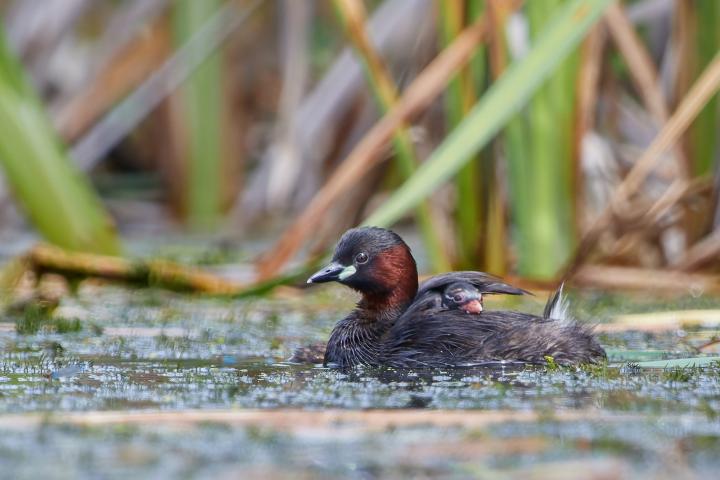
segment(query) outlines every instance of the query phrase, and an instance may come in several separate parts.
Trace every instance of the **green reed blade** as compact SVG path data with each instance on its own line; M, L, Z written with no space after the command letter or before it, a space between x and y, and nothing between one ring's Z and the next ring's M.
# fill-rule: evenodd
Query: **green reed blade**
M457 226L460 267L471 268L478 256L483 223L480 213L481 185L479 181L478 158L468 161L456 175L456 188L457 194L455 212ZM445 93L446 126L448 131L458 127L476 100L476 92L470 65L462 70L451 80ZM464 3L453 0L444 0L439 4L442 47L447 47L462 30L466 23L465 18ZM471 63L477 63L477 56Z
M25 74L22 66L9 50L4 34L0 28L0 161L11 189L33 224L47 240L65 248L96 253L115 254L119 252L120 246L114 225L89 182L75 167L65 153L61 144L47 118L40 102Z
M180 89L181 103L183 109L182 122L184 146L188 150L182 153L187 163L186 174L186 186L187 190L186 211L188 222L192 227L200 229L211 229L217 225L222 215L223 168L222 141L222 110L223 100L221 60L221 52L215 52L207 58ZM184 45L193 34L217 9L220 3L218 0L178 0L175 4L173 19L174 34L177 45Z
M515 236L523 247L518 249L518 272L525 276L550 280L565 263L575 246L574 209L574 163L573 159L575 106L575 87L578 71L578 53L576 48L550 76L534 96L525 114L526 123L524 138L512 139L531 146L518 154L522 147L508 149L508 161L515 165L514 170L526 170L521 184L515 186L523 195L518 198L513 197L516 190L511 190L511 203L516 222ZM568 2L562 0L549 0L545 2L531 2L526 6L532 39L537 38L547 23L549 12Z
M483 96L464 120L433 153L426 163L377 210L363 223L375 225L390 225L457 172L511 120L515 114L529 102L533 95L570 53L575 49L589 29L600 17L610 0L575 0L561 7L551 16L552 20L538 37L534 46L525 57L511 65L502 77Z
M365 18L357 19L351 18L351 10L360 6L353 3L360 0L334 0L335 10L348 32L362 65L367 81L370 86L376 101L382 113L387 113L397 101L398 96L396 87L384 65L374 51L369 51L371 47L362 43L367 37L367 29L363 24L355 25L356 20L365 22ZM438 229L433 219L429 202L425 201L418 205L416 211L416 218L433 271L440 272L450 270L451 266L445 249L440 238ZM403 180L410 178L415 171L418 162L408 128L398 128L393 137L393 145L395 149L396 166ZM359 10L364 14L364 10L361 6Z
M706 175L712 173L716 158L719 154L720 144L718 140L718 132L720 128L720 115L718 97L717 93L705 106L689 130L689 149L691 156L692 171L696 175ZM694 51L693 72L695 77L701 73L713 59L720 49L720 2L707 0L693 2L697 24L694 31Z

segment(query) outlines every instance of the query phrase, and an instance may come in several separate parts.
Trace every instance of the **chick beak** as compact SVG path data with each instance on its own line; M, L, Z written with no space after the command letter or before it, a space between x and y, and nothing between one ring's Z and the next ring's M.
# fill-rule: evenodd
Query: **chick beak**
M469 297L467 301L459 307L465 312L469 313L480 314L483 310L483 305L482 294L479 294L476 296Z

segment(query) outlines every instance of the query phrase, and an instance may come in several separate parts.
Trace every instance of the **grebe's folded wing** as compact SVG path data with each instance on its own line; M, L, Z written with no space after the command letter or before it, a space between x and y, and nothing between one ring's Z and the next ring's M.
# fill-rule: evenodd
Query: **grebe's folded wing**
M432 277L421 284L417 294L416 299L423 297L427 292L434 291L441 291L450 284L456 282L466 282L471 284L477 288L480 293L487 294L505 294L516 295L531 294L530 292L513 286L504 282L500 279L483 272L471 271L458 271L437 275Z

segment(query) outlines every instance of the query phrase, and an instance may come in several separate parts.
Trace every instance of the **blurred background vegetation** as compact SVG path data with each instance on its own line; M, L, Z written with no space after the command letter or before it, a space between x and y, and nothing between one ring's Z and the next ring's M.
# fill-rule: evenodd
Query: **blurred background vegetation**
M80 252L122 256L124 238L173 232L220 235L239 243L258 236L264 239L249 282L271 279L324 253L345 229L360 223L417 228L426 273L451 269L474 269L550 282L572 273L578 282L605 286L718 287L714 274L720 266L718 139L720 134L717 92L720 81L720 4L714 0L639 0L616 3L606 0L372 0L225 0L0 0L3 22L0 34L0 160L5 182L0 188L0 237L6 245L35 234L58 246Z

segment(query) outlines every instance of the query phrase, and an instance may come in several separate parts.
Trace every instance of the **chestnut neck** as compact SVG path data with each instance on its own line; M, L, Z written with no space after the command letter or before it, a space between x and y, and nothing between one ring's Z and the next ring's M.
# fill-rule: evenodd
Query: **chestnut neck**
M377 258L374 267L376 288L362 292L363 297L358 307L369 313L377 320L385 319L393 322L414 299L418 289L418 278L416 265L407 245L398 245L385 251Z

